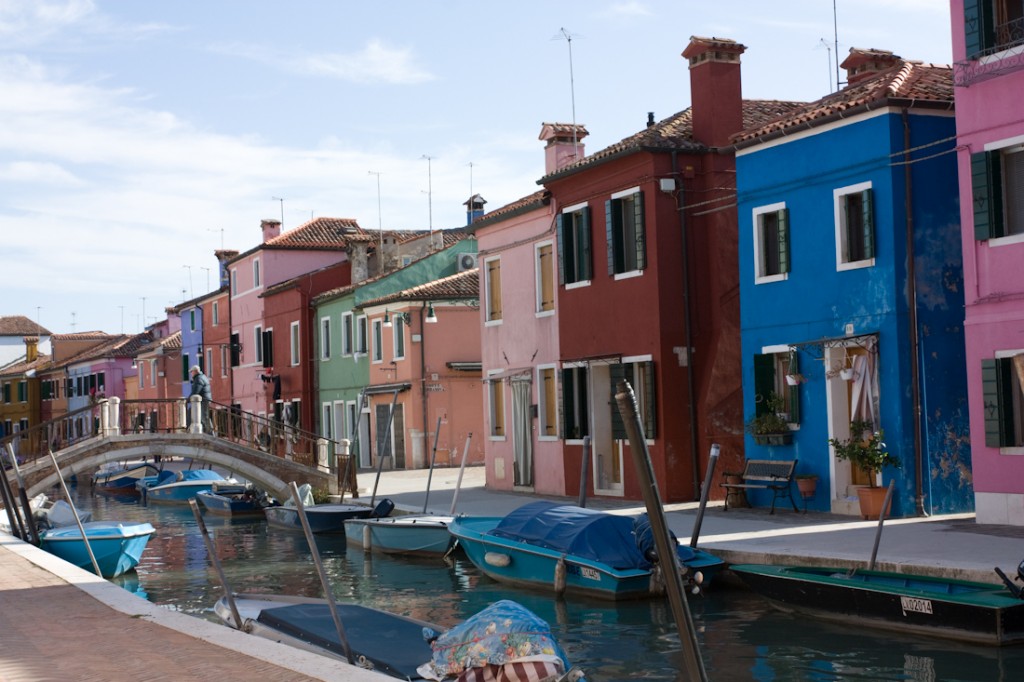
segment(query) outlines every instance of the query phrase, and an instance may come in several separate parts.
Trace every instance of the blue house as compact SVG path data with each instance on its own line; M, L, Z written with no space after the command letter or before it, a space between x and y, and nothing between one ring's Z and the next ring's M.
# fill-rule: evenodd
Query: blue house
M208 373L208 364L203 345L203 305L209 295L203 296L180 304L172 310L179 314L181 322L181 339L182 343L181 360L182 365L181 374L181 395L187 398L191 393L191 378L188 369L196 364L206 373Z
M746 459L798 459L797 473L816 473L820 482L806 508L861 516L858 498L862 486L895 484L892 516L961 512L973 510L963 324L964 302L951 68L904 60L886 51L853 49L843 64L849 82L843 89L759 127L736 134L742 350L745 418L769 411L782 414L789 428L770 443L749 433L745 441ZM860 440L878 432L900 464L873 476L836 457L828 440ZM755 493L751 503L762 506L767 498Z

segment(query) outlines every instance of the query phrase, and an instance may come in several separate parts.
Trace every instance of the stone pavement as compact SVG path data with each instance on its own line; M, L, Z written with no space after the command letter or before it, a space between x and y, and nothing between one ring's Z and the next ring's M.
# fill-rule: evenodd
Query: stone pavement
M0 681L24 682L51 679L100 680L191 680L198 679L325 680L367 682L389 679L339 662L244 634L221 625L156 606L117 586L0 532ZM763 509L723 509L720 502L706 509L697 544L731 563L824 563L842 567L867 565L879 524L818 513L794 513L791 508L778 508L773 516ZM877 568L996 582L995 565L1013 576L1024 554L1024 528L976 525L972 514L921 519L898 519L885 522L877 557ZM468 467L458 490L459 469L437 469L432 476L427 511L449 514L454 498L456 514L501 515L537 497L575 503L574 499L485 490L483 467ZM375 472L359 473L360 502L369 504L376 484L378 497L390 497L402 511L423 512L428 471L394 471L377 478ZM681 540L690 540L697 517L697 503L666 505L668 524ZM628 514L644 511L641 504L607 499L588 500L587 507Z

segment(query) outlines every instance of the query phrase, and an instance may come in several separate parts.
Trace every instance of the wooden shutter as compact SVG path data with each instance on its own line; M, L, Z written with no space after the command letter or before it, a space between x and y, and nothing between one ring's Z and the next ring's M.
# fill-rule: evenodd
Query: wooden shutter
M562 368L562 388L560 406L561 404L561 437L564 439L571 439L576 437L577 427L575 416L575 383L573 379L574 368Z
M590 211L589 207L585 207L578 213L580 221L575 221L577 233L577 243L578 259L577 276L576 281L581 281L590 280L592 276L591 233Z
M231 367L237 367L240 363L240 341L239 334L233 332L230 336L230 363Z
M656 391L654 365L654 361L649 361L641 364L642 371L644 372L645 387L644 400L644 409L643 420L645 435L646 439L654 439L657 435L657 424Z
M634 196L633 208L634 212L635 240L635 244L636 270L642 270L646 268L646 241L644 215L644 197L643 192L637 192Z
M564 232L564 215L559 213L556 217L556 230L558 254L558 267L559 283L564 285L566 281L565 272L565 255Z
M616 259L617 241L621 241L621 226L616 225L616 212L612 209L616 208L619 202L612 200L606 200L605 205L606 231L607 263L608 275L614 275L618 271L616 261L621 259ZM618 240L615 238L619 236Z
M790 423L800 424L800 384L788 386ZM789 354L789 372L792 374L800 374L799 370L798 353L794 351Z
M995 43L994 34L994 25L992 7L992 0L964 0L964 22L966 55L968 59L976 59Z
M767 402L775 387L775 363L773 354L755 354L754 359L755 416L760 416L768 412Z
M627 435L622 417L615 397L618 390L618 384L625 379L627 365L621 364L614 364L609 366L610 374L610 404L612 435L614 439L626 439Z
M790 271L789 242L788 215L788 209L784 209L778 210L777 217L778 260L779 274L787 273Z
M862 210L861 222L863 233L864 252L863 256L865 260L870 259L875 257L875 233L873 217L873 193L870 188L861 191L861 212Z
M182 354L181 358L182 362L182 373L183 381L187 381L190 380L189 371L189 358L188 354Z
M979 152L971 155L971 176L975 239L981 241L1002 235L1001 169L997 152Z
M272 367L274 366L273 357L274 348L273 347L273 330L267 330L262 332L262 352L263 350L262 366L266 368Z
M983 409L985 428L985 444L989 447L1000 447L1005 442L1002 437L1004 430L1002 423L1003 419L1002 394L998 359L982 359L982 368Z
M540 247L538 255L539 280L540 288L540 311L549 311L554 309L554 293L552 263L552 246L549 244Z
M198 348L198 354L197 363L200 368L200 371L206 374L205 360L203 355L202 348Z
M545 401L545 413L544 436L557 436L557 411L555 373L555 368L548 368L541 371Z
M498 320L502 319L501 297L501 281L500 258L487 261L486 269L487 271L488 307L488 320Z

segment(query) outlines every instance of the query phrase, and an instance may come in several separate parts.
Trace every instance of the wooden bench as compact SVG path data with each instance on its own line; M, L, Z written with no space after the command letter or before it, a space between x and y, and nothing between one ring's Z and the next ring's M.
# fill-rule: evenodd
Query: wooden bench
M774 492L770 514L774 513L776 500L780 498L789 498L795 512L799 512L792 493L792 482L797 462L793 460L746 460L745 467L742 476L743 483L720 483L720 486L727 489L770 489ZM729 500L726 496L725 511L727 511Z

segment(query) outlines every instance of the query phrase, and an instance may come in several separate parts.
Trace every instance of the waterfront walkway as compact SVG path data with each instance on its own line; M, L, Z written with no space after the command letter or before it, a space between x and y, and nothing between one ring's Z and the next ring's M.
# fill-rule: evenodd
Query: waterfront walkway
M338 682L381 682L381 676L338 662L234 631L224 626L153 605L119 587L0 532L0 681L21 682L56 679L153 681L206 679L331 680ZM789 508L777 509L773 516L762 509L731 509L726 513L719 504L706 510L698 544L730 562L829 563L838 566L865 565L870 557L878 523L822 514L795 513ZM1024 555L1024 527L978 526L971 515L886 521L878 550L877 565L882 568L999 582L992 568L998 566L1012 576ZM455 512L476 515L502 515L536 496L484 490L482 467L466 469ZM423 511L427 471L386 472L379 481L377 497L390 497L404 511ZM434 471L428 512L449 513L459 475L457 468ZM689 541L697 515L695 503L668 505L668 524L683 541ZM591 499L586 506L621 513L642 512L640 504ZM359 474L360 502L370 503L376 474Z

